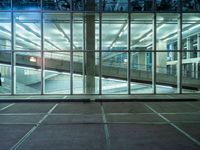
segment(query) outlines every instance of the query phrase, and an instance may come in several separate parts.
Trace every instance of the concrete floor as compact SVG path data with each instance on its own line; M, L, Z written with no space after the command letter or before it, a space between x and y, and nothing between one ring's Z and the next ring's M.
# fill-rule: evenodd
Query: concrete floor
M55 150L61 150L65 149L70 150L143 150L200 150L200 101L184 101L182 102L62 102L58 103L54 102L44 102L46 103L32 102L28 103L24 102L18 102L0 103L0 150L16 149L25 150Z

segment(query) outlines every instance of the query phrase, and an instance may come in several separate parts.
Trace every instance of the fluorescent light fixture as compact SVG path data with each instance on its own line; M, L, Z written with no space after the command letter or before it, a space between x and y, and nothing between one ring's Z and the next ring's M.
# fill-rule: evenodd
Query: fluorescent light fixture
M127 23L124 28L124 31L127 29L128 25Z
M159 30L166 24L162 24L156 29Z
M121 31L119 35L120 38L123 34L123 31Z

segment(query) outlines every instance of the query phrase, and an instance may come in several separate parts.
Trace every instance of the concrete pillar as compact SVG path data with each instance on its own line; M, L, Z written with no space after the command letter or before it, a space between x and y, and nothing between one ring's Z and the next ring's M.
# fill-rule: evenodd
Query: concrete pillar
M191 38L187 38L187 51L188 49L187 53L187 57L185 58L190 59L191 58L191 54L190 50L192 50L192 46L193 47Z
M197 69L199 69L198 66L198 62L194 65L196 65L196 70L195 75L197 80L199 77L199 73L198 73L200 70Z
M138 62L139 60L138 66L139 64L138 68L139 66L139 70L146 70L147 67L145 61L146 63L145 58L146 60L145 56L145 52L139 52L138 55L139 53L138 58Z
M156 61L157 67L157 72L161 73L165 73L163 72L166 71L167 61L167 52L157 52L157 57ZM166 48L166 44L167 46L166 41L160 40L159 41L157 45L157 49L161 50L165 50Z
M196 68L195 63L192 63L192 69L191 67L192 71L192 78L196 78L195 77Z
M197 36L197 50L200 50L200 32ZM197 52L197 57L200 57L200 51Z
M85 44L86 48L85 63L85 71L86 80L85 78L86 86L86 94L94 94L95 92L95 14L86 14L85 17ZM88 10L94 10L95 8L95 1L88 1L90 0L86 1L86 5Z

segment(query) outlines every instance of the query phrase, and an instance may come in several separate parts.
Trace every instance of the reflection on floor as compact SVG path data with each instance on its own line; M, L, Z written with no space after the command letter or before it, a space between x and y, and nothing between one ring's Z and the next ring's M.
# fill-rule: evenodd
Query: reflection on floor
M95 102L85 103L81 102L45 103L0 103L0 150L15 149L32 149L40 149L47 150L51 149L90 150L131 150L135 149L140 150L147 150L151 149L156 150L200 150L200 101L186 101L184 102L105 102L101 103Z

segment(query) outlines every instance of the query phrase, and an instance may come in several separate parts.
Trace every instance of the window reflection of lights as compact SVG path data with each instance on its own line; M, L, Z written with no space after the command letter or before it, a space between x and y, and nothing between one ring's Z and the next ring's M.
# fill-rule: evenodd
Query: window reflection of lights
M199 27L200 27L200 24L197 25L190 28L189 29L190 31Z
M37 62L37 59L34 57L30 57L29 61L32 62Z
M5 31L0 31L0 32L9 36L10 36L10 33Z

